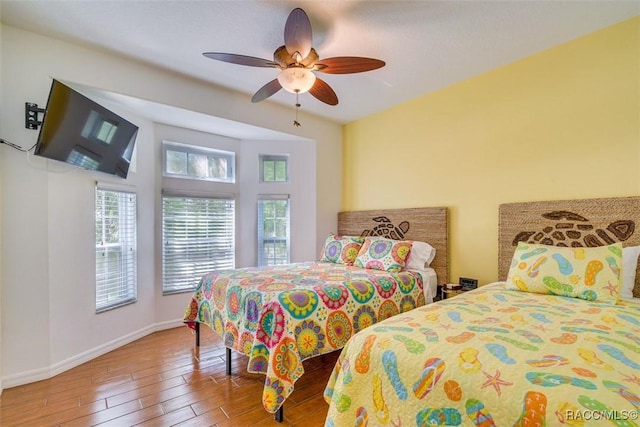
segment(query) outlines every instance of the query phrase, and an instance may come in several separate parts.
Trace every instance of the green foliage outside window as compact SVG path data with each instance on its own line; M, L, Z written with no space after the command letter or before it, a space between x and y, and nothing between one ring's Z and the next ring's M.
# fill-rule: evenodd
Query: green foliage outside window
M287 163L288 163L286 159L279 159L275 160L267 159L263 159L262 163L263 169L263 173L262 182L287 182Z

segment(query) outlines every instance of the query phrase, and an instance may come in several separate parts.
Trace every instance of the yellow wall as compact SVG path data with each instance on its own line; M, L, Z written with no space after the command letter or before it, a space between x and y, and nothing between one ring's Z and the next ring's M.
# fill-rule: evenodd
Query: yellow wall
M484 284L497 279L497 228L499 204L512 202L640 195L640 17L626 21L347 125L344 129L343 168L343 210L432 206L449 207L450 281L456 282L460 276L477 278Z

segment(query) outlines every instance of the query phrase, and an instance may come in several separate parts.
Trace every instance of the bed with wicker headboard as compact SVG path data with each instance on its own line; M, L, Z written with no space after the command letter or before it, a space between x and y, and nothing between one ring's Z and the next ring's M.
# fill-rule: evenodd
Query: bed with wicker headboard
M506 280L511 261L518 242L538 243L548 245L575 247L596 247L621 242L623 247L640 245L640 197L624 197L620 198L606 198L518 203L502 204L499 209L499 252L498 259L500 280ZM633 294L640 299L640 263L637 264Z
M398 240L403 239L427 242L436 249L436 256L429 266L436 272L438 285L448 284L448 244L447 207L430 207L428 208L414 208L342 212L338 213L338 233L342 235L383 236Z
M640 407L640 299L617 299L624 270L623 255L639 243L640 197L506 204L499 207L499 272L503 280L383 321L355 335L343 349L325 390L325 400L330 404L325 426L377 424L414 425L600 425L608 420L623 425L636 426Z
M192 296L184 317L184 322L198 331L200 324L205 324L224 339L225 347L249 356L247 371L266 375L262 404L267 411L282 415L281 406L304 371L303 361L341 348L353 334L379 321L430 302L437 282L444 283L447 279L447 209L443 207L340 212L338 216L337 236L327 237L321 260L317 261L257 268L245 268L228 271L215 271L204 276ZM389 270L404 263L404 256L414 257L407 242L425 242L435 249L435 256L429 266L417 270L384 271L347 264L353 263L352 255L360 255L359 248L366 249L366 266L383 265L376 257L389 261Z

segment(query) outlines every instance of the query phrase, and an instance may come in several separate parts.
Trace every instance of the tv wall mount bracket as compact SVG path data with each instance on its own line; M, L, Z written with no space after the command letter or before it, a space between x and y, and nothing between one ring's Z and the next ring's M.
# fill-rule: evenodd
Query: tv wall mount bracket
M42 123L42 121L38 119L38 113L46 113L46 109L38 108L38 104L26 102L25 105L25 128L33 130L37 130Z

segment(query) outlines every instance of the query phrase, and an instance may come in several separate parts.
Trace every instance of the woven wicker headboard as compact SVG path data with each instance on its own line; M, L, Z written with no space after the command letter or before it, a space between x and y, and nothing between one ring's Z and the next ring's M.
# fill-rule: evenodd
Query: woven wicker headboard
M339 212L338 217L338 235L380 235L398 240L404 239L427 242L436 249L436 256L430 266L437 272L438 285L448 283L448 238L447 207L430 207L428 208L417 208Z
M506 280L510 264L517 242L522 241L563 246L580 246L587 247L607 245L616 242L622 242L624 247L640 245L640 197L626 197L622 198L611 198L503 204L499 208L499 280ZM634 297L640 297L640 264L639 262L634 291Z

